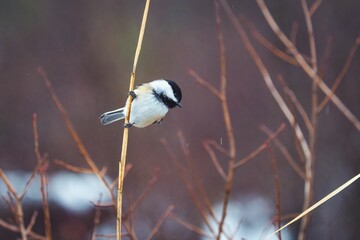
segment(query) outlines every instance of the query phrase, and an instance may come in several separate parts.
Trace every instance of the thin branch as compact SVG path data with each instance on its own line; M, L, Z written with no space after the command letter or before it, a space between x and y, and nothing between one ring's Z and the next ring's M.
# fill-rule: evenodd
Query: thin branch
M36 222L37 216L38 216L38 212L36 211L34 211L32 215L29 223L27 227L26 226L26 231L28 235L32 230L33 227Z
M226 174L219 161L215 153L208 142L204 140L203 145L205 149L209 155L215 167L215 168L221 177L225 180L226 180Z
M313 127L311 121L308 115L298 99L297 98L295 94L288 86L282 75L279 75L278 78L279 81L282 86L285 93L294 105L297 110L302 118L309 132L310 131L314 128Z
M271 144L268 144L268 148L270 157L270 160L272 164L272 168L274 179L275 188L276 196L275 198L276 200L277 220L277 229L280 228L281 224L281 219L280 221L281 213L280 194L280 178L278 173L278 169L276 159L274 154L273 149L271 146ZM281 234L279 231L278 235L278 239L281 240Z
M157 171L155 171L153 176L148 182L142 193L141 193L131 206L126 212L127 213L123 214L123 218L125 218L126 219L130 214L134 212L137 207L141 204L152 188L158 180L159 178L159 172Z
M301 169L288 151L286 147L277 139L279 138L274 138L273 141L276 145L280 151L291 167L297 174L298 176L304 180L305 180L305 174L302 169ZM268 135L269 137L274 134L267 126L263 125L261 125L260 129Z
M229 147L229 157L227 175L225 185L223 202L222 211L221 217L218 229L217 240L220 240L222 234L224 230L223 228L227 212L234 179L235 164L236 152L236 144L229 109L226 95L227 79L226 70L226 66L225 47L222 29L222 25L220 15L220 8L218 0L214 0L215 8L216 23L217 31L217 35L219 47L220 55L220 88L221 98L220 98L222 106L224 120Z
M99 207L95 207L94 217L93 222L93 226L91 230L91 240L96 240L96 228L100 223L101 212ZM97 205L100 205L102 197L102 194L100 194L99 199L97 203Z
M311 104L311 123L312 127L309 131L309 143L311 155L311 158L305 161L305 173L306 177L304 185L304 197L303 210L307 209L310 205L312 201L314 189L314 166L316 155L317 132L318 118L318 84L314 75L318 75L318 69L316 47L313 26L308 6L306 0L301 0L301 4L302 6L306 24L308 33L309 43L311 55L311 66L314 73L312 77ZM307 215L302 219L298 236L298 240L304 240L310 220L311 215Z
M200 236L207 237L205 238L213 239L213 236L208 233L203 231L203 229L198 227L183 220L177 216L173 213L172 212L169 216L169 218L181 225L187 229L199 235Z
M327 104L335 93L338 87L344 78L350 67L352 63L352 61L358 48L360 44L360 37L358 37L352 47L344 64L340 72L331 88L332 93L331 95L327 95L323 101L319 104L317 111L319 112L323 111L322 110Z
M161 139L161 142L165 149L168 153L170 157L170 159L176 167L177 167L179 171L178 171L183 182L189 195L195 206L198 210L201 218L204 222L207 227L208 227L209 231L213 234L213 238L215 238L215 231L212 226L208 218L208 215L204 207L204 205L199 199L193 185L190 180L186 170L169 146L167 141L165 139Z
M22 240L27 240L27 233L24 222L24 218L23 209L21 204L21 200L16 192L14 188L1 168L0 169L0 176L4 182L7 187L8 190L15 200L16 207L15 210L16 211L15 214L16 220L20 234L21 234Z
M298 32L299 27L299 23L296 21L292 23L292 25L290 35L290 40L294 43L292 44L296 45L296 40ZM295 59L294 60L296 63L297 66L298 64Z
M234 13L226 0L219 0L228 17L234 26L237 32L244 43L245 47L255 63L263 77L264 80L268 88L285 116L288 120L290 124L294 129L295 134L301 145L303 153L307 159L310 158L310 152L309 147L304 137L303 132L300 127L296 122L295 118L288 107L276 88L269 73L262 60L256 51L251 42L247 34L244 30L241 24L236 17Z
M55 159L52 161L57 165L62 167L72 172L86 174L94 174L93 170L86 168L79 167L65 162L66 161Z
M310 6L309 14L311 18L312 16L316 11L320 5L322 1L323 0L315 0L311 7Z
M18 226L11 224L1 219L0 220L0 226L12 232L19 233L20 231L18 227ZM27 233L30 238L31 236L31 239L38 240L46 240L45 237L42 236L32 231L30 231Z
M195 190L201 198L202 201L206 208L209 215L215 223L219 224L219 221L216 215L213 210L213 205L210 200L207 193L206 193L205 189L200 180L197 173L194 169L189 148L187 147L187 143L183 134L183 132L179 131L178 132L178 137L180 141L181 146L187 161L187 165L192 178L194 182L194 186ZM229 239L227 233L224 233L225 237Z
M259 147L242 159L235 163L235 168L242 166L255 157L264 150L266 149L269 142L276 138L285 128L285 124L281 124L275 132L270 135L269 135L268 139L264 141L264 143L259 146Z
M38 72L42 78L54 102L62 116L66 126L73 140L76 144L80 153L84 158L84 159L94 173L104 185L108 191L109 195L114 203L114 207L116 201L115 197L113 193L110 188L109 184L103 176L102 176L100 171L90 156L75 128L66 111L55 92L55 91L51 83L43 69L39 66L37 70Z
M254 38L264 47L273 54L284 61L290 64L295 65L297 66L298 64L296 60L291 56L290 56L286 53L278 48L263 36L257 29L254 24L249 21L245 18L243 16L242 20L244 21L245 25L250 31Z
M153 239L158 232L160 228L163 223L169 216L175 207L172 205L170 205L166 210L162 216L161 216L156 224L149 235L147 239L149 240Z
M264 1L265 0L257 0L258 5L266 20L273 31L288 49L294 56L297 61L304 71L311 79L317 83L320 89L324 92L326 96L331 96L331 100L335 105L345 116L355 127L360 132L360 122L356 117L342 102L331 90L324 82L319 76L305 60L304 58L293 44L281 30L275 21L268 8Z
M51 227L50 214L48 202L47 187L47 183L48 183L47 179L46 170L48 166L48 162L47 159L43 159L41 156L39 148L39 139L37 123L37 115L33 113L33 120L34 142L34 149L37 160L39 166L38 170L40 177L40 181L41 185L40 187L42 199L42 204L44 215L45 235L47 240L51 240L52 239L51 232Z
M222 99L222 96L219 90L215 88L212 84L205 80L197 73L192 69L190 67L188 70L188 74L193 77L196 82L200 85L204 86L206 88L215 96L220 99Z

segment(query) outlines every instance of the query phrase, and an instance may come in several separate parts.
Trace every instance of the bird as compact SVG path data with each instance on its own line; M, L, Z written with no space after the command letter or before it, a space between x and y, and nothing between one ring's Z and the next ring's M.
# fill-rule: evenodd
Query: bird
M132 100L129 123L124 124L125 129L134 126L138 128L143 128L156 123L161 123L169 110L176 107L183 107L180 103L182 98L182 92L178 84L171 80L163 79L153 80L153 81L136 86L134 90L129 92L133 100ZM127 111L126 106L115 110L106 112L100 116L100 120L101 124L106 125L125 118Z

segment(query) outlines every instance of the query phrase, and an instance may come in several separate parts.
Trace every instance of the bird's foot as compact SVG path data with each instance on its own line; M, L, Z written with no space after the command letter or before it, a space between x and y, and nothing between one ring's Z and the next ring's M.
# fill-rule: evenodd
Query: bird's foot
M137 96L135 92L134 91L130 91L129 94L134 100Z
M134 125L130 123L126 123L125 125L124 123L124 128L129 128L133 126Z

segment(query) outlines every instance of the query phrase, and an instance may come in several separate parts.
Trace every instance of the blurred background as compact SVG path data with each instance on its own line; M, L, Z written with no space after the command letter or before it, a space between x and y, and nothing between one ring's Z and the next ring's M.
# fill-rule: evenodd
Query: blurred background
M102 113L124 105L145 1L104 0L50 1L2 0L0 4L0 166L20 193L36 164L33 139L32 116L37 112L40 150L49 155L49 195L51 220L54 239L88 239L93 226L94 208L90 201L97 202L103 187L95 176L72 173L53 163L55 158L77 166L87 167L36 69L41 66L47 74L89 153L99 168L108 167L107 176L110 182L117 178L122 138L122 123L102 126L98 119ZM203 140L210 139L228 148L220 102L205 88L197 84L187 72L190 67L215 86L219 86L219 54L213 1L152 0L151 6L136 78L136 84L162 78L175 80L183 90L182 109L171 110L162 124L142 129L130 128L128 161L133 166L125 180L126 207L141 194L156 170L159 178L133 216L133 224L139 239L145 239L160 217L171 203L175 206L173 213L189 223L201 227L203 222L187 191L177 168L172 162L160 139L164 139L182 163L186 163L177 132L182 132L191 155L192 165L216 209L223 198L224 181L217 172L203 146ZM259 72L225 14L221 11L226 50L228 81L227 93L236 142L237 158L241 159L255 149L268 138L258 127L263 123L274 131L282 122L288 125L279 137L296 158L291 128L267 88ZM329 103L319 117L318 141L315 168L315 197L317 201L360 171L360 134L356 129L333 104ZM227 225L244 221L236 238L258 239L276 213L274 177L271 168L268 151L264 152L236 171L231 202L232 214ZM319 60L326 50L327 43L331 38L331 47L325 66L324 80L330 87L338 75L359 33L360 25L360 2L355 0L340 1L330 0L322 3L312 18ZM307 239L356 239L360 234L359 183L356 183L314 212ZM282 75L309 113L311 81L298 67L282 62L251 37L257 50L273 76ZM303 182L294 172L275 147L281 186L281 214L300 213L303 202ZM270 10L286 34L290 34L293 22L299 22L296 44L301 51L309 55L308 38L300 1L268 1ZM357 52L349 69L337 92L338 98L360 119L360 56ZM281 49L286 51L265 21L255 1L247 0L228 0L235 13L253 23L263 35ZM34 227L35 232L44 234L39 181L37 178L23 202L26 222L30 219L32 212L38 210L39 216ZM154 239L201 239L198 235L172 220L167 218ZM104 208L97 232L105 234L115 233L115 218L112 208ZM15 222L5 201L0 199L0 218L9 222ZM299 224L286 229L282 239L295 239ZM18 235L0 227L0 239L16 239ZM0 180L0 194L7 197L5 185ZM218 153L225 170L227 166L227 158ZM104 192L103 201L109 201Z

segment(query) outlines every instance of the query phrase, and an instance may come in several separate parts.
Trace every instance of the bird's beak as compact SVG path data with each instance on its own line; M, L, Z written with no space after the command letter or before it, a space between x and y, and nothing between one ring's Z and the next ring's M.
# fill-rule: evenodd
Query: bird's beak
M182 105L179 103L177 103L177 106L181 108L182 108Z

